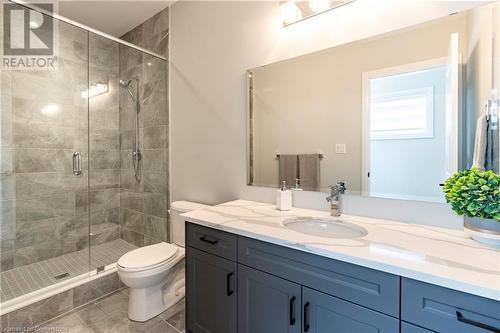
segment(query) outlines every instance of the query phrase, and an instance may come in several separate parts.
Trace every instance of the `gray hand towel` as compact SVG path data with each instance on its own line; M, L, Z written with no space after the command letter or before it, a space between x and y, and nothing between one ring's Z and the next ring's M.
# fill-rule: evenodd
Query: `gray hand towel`
M320 158L319 154L298 154L299 166L299 176L302 189L309 191L318 191L320 184Z
M279 177L278 186L280 187L283 181L285 181L287 186L290 187L294 184L296 178L298 178L298 163L297 161L298 155L289 154L283 155L282 153L279 157Z

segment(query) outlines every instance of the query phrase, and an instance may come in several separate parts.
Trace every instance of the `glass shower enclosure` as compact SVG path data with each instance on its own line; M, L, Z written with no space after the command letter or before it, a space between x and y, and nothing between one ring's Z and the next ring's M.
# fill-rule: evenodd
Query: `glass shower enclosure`
M44 21L51 21L55 40L54 57L55 67L50 69L16 68L1 68L0 175L0 305L3 314L16 304L74 281L114 268L118 257L134 248L167 240L167 142L168 134L167 85L167 60L122 42L11 3L20 11ZM13 32L1 31L5 35Z

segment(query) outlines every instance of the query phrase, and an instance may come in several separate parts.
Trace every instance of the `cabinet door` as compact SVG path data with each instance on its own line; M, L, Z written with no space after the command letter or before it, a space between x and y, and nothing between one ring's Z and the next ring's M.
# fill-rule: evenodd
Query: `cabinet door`
M403 277L401 287L401 319L408 322L438 332L473 333L500 332L500 302L493 300L438 286L406 278Z
M235 333L237 329L237 264L231 261L188 247L186 248L186 275L187 325L188 332L197 333Z
M332 296L315 291L306 287L302 287L302 310L303 332L326 333L381 333L385 332L390 333L399 332L399 320L394 318Z
M242 265L238 265L238 333L297 333L301 332L301 286L291 282L274 276Z
M402 321L401 324L401 333L434 333L434 331L431 331Z

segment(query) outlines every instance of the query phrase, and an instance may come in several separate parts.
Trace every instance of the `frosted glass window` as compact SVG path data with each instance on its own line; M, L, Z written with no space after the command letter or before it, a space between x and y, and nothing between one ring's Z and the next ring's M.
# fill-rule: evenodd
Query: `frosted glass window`
M433 90L431 86L430 88L415 89L395 92L387 94L372 95L370 111L370 131L371 139L405 139L428 138L433 137Z

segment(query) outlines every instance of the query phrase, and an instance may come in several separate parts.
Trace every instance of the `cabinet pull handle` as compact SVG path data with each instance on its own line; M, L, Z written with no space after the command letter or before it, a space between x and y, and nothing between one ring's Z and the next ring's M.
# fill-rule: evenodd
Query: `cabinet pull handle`
M291 326L293 326L294 325L296 321L295 314L295 309L294 311L296 297L294 296L290 299L289 303L290 303L289 315L290 321L289 319L290 325Z
M309 322L309 309L310 303L308 302L306 302L304 306L304 315L303 313L304 326L303 328L304 332L308 332L310 327Z
M234 274L235 273L231 272L227 275L226 280L227 278L227 296L231 296L234 292L234 291L231 287L231 279Z
M210 244L213 245L217 244L218 242L218 240L213 240L207 239L205 235L201 237L200 236L199 240Z
M499 333L500 333L500 328L498 328L482 323L468 319L465 318L460 311L456 311L457 320L464 323L481 328L492 332Z
M82 167L81 154L80 152L74 152L73 157L73 171L74 175L81 175L82 171Z

